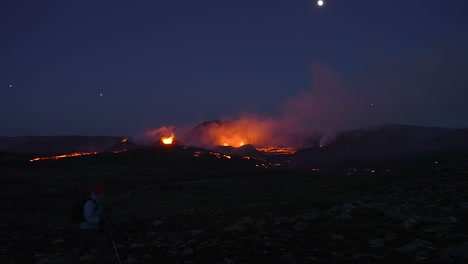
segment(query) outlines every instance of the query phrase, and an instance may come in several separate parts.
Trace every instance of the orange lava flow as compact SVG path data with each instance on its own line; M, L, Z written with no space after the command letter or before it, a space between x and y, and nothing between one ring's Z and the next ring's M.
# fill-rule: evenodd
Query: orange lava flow
M258 151L262 151L268 153L276 155L293 154L296 152L296 149L290 148L257 148Z
M43 157L35 158L28 161L32 162L42 160L56 160L64 158L73 157L89 155L94 155L99 153L97 152L86 152L82 153L77 153L62 155L46 157Z

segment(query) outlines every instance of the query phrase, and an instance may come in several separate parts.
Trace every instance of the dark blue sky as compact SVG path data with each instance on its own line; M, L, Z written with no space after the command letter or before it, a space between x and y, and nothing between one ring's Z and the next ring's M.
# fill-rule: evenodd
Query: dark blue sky
M253 113L263 118L286 119L302 116L293 122L298 128L333 129L392 123L437 126L468 127L468 0L408 0L404 1L378 0L325 0L325 5L319 9L315 0L201 0L141 1L107 0L80 1L48 0L2 0L0 4L0 86L2 93L0 111L0 136L35 135L133 135L145 130L168 125L183 126L214 119L235 118L243 113Z

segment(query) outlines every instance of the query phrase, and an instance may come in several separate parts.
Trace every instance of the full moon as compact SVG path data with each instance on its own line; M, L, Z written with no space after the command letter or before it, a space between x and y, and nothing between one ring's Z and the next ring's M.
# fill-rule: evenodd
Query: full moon
M320 0L317 2L318 6L321 6L325 3L321 0Z

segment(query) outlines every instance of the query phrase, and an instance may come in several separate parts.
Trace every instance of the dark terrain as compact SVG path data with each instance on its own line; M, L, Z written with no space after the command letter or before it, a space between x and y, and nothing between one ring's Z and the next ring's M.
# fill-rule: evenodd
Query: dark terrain
M360 133L358 144L348 136L327 148L306 149L287 157L302 166L256 167L262 161L219 157L201 149L174 147L166 149L146 149L62 159L28 162L35 155L3 153L0 157L0 263L60 263L76 247L77 229L71 222L72 208L78 199L87 196L94 185L102 185L106 188L107 231L112 233L123 263L432 263L468 263L468 149L459 144L449 148L410 149L400 152L382 151L385 155L370 155L363 151L352 160L347 155L329 162L320 162L320 153L337 157L336 145L357 148L364 142ZM109 243L109 263L118 263ZM92 255L82 257L81 263L88 263ZM464 131L458 132L458 137L465 141ZM200 152L201 156L193 157L193 152Z
M352 175L317 173L308 171L249 169L244 170L153 168L94 166L82 168L4 168L1 172L0 188L2 213L1 218L1 263L56 263L72 248L76 233L75 227L70 224L72 206L78 198L86 196L93 185L101 184L107 188L108 214L116 242L125 263L401 263L462 263L468 251L468 166L419 169L413 171L361 174Z

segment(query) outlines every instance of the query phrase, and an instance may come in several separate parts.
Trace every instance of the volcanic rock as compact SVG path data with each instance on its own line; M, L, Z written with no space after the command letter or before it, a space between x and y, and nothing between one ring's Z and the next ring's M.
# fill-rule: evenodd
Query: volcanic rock
M55 245L61 244L65 242L63 239L58 239L51 242L54 246Z
M245 230L244 226L238 223L235 224L224 229L225 232L243 232Z
M246 144L237 148L236 147L228 146L218 146L213 150L215 151L223 153L229 155L240 157L248 156L257 158L259 157L263 157L262 153L256 150L254 146L250 144Z
M137 248L145 246L142 244L137 243L133 243L131 244L130 244L129 248L131 248L132 249L133 248Z
M156 226L163 224L164 222L160 220L157 220L153 222L153 225Z
M203 229L198 229L194 230L191 230L190 233L191 235L196 236L205 234L207 232Z
M320 216L320 214L315 211L314 211L301 215L301 217L299 217L305 221L312 221L317 220Z
M128 258L122 262L125 264L133 264L137 262L137 260L131 257L129 258Z
M406 252L410 252L414 251L418 249L425 248L432 248L432 243L429 242L429 241L418 239L416 239L411 242L401 247L394 249L397 251Z
M294 230L299 231L303 231L307 229L308 227L308 225L300 221L298 222L294 225Z
M465 243L457 244L448 246L442 249L441 248L440 256L440 260L447 261L464 261L468 261L468 244L466 241Z
M339 234L331 234L331 238L334 240L344 240L344 236Z

